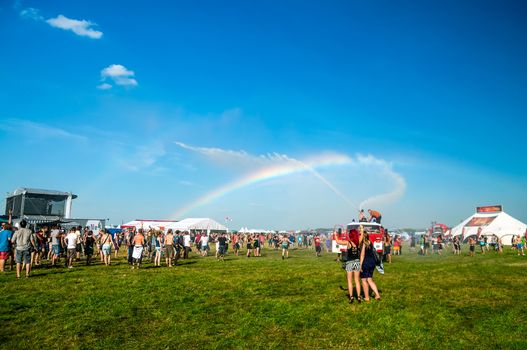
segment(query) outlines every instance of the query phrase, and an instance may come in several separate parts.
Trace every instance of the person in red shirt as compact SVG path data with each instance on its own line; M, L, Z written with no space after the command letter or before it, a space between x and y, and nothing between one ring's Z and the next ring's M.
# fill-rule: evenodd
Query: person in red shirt
M318 234L314 237L314 242L315 246L316 256L319 257L321 256L321 240Z
M380 224L381 222L382 216L380 212L370 209L368 209L368 211L370 215L369 222L372 222L375 218L375 222Z

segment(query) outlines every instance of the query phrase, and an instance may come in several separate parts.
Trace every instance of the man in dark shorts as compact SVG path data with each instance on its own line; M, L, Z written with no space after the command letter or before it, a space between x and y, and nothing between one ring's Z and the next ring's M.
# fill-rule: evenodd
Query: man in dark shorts
M223 261L224 261L224 256L226 252L227 248L227 237L225 237L225 233L221 233L220 237L218 237L218 258L216 259Z
M133 266L133 256L132 258L134 247L134 239L136 231L135 227L131 228L126 234L125 239L127 246L128 250L127 253L128 263Z
M476 241L473 237L469 237L468 244L469 242L469 250L470 248L469 256L475 256L475 249Z
M382 216L380 212L370 209L368 209L369 215L370 215L369 222L373 222L375 219L375 222L380 224L381 222Z
M319 257L321 256L321 240L318 234L314 237L314 242L315 246L316 256Z
M84 238L84 252L86 256L86 265L90 265L94 251L95 238L94 238L92 229L91 231L90 229L86 234Z
M172 260L174 256L174 237L172 229L169 229L167 234L165 237L165 242L166 262L168 267L172 267Z

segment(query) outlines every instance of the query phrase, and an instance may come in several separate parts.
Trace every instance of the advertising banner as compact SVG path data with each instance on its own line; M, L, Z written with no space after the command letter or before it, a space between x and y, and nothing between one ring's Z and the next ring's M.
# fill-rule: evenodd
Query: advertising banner
M490 216L488 217L474 217L464 226L473 227L486 226L490 224L497 216Z
M495 213L502 212L503 208L502 209L502 205L496 205L492 206L484 206L478 207L476 208L477 213Z

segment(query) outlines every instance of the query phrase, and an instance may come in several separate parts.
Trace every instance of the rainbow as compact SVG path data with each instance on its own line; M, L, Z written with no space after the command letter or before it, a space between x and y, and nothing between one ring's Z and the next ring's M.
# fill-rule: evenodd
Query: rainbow
M248 186L268 180L297 173L306 172L311 172L318 175L314 169L322 167L337 165L343 165L352 163L352 159L345 155L333 154L327 154L320 156L314 157L302 162L291 160L286 163L262 168L230 183L226 184L211 191L198 198L175 212L171 217L181 219L190 211L196 208L211 202L232 192ZM319 174L317 177L322 178Z

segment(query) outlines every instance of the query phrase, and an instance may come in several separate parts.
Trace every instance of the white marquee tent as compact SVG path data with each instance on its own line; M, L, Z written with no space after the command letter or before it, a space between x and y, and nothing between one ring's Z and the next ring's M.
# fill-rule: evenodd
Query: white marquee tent
M140 219L136 219L121 225L121 228L130 228L134 227L137 229L142 229L147 230L151 229L162 230L168 225L172 223L175 223L177 221L165 220L156 220Z
M209 218L188 218L183 220L176 222L171 223L165 226L165 230L171 229L175 231L175 230L184 231L196 230L219 231L229 231L229 229L223 225L222 225L214 220Z
M465 239L473 235L478 235L478 231L482 236L495 236L502 239L503 244L510 244L510 239L514 236L525 234L527 228L526 224L514 218L503 211L498 211L494 212L477 212L465 220L455 227L451 229L451 236L458 236L462 235L462 239Z

